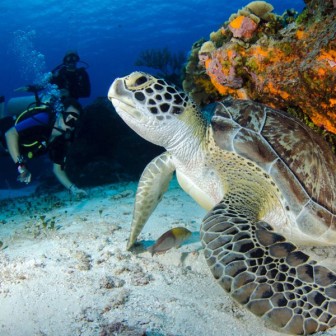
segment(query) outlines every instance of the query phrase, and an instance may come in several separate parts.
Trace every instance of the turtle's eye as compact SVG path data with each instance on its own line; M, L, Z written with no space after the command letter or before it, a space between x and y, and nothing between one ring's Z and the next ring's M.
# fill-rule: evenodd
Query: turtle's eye
M136 79L135 84L137 85L141 85L147 82L147 78L144 76L140 76L140 77Z

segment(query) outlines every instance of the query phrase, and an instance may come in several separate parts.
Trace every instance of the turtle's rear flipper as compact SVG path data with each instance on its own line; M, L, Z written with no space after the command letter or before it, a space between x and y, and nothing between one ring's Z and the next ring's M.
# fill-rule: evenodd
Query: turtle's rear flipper
M298 250L296 246L289 242L282 236L273 232L271 226L266 223L253 220L254 215L247 210L242 211L239 206L234 206L228 201L223 200L205 217L201 230L201 236L207 262L214 276L222 287L236 300L256 315L262 317L275 325L285 332L293 334L308 334L325 330L336 325L336 274L324 267L318 265L306 254Z

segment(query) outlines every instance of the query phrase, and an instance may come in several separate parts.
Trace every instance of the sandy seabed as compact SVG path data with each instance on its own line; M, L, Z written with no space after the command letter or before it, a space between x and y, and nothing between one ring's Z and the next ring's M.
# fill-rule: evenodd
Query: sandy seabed
M196 336L256 335L273 336L282 334L267 327L264 322L233 301L213 279L204 259L198 232L200 224L205 212L179 188L175 179L163 200L153 214L140 237L145 247L150 245L163 233L172 227L184 226L193 232L192 237L180 248L152 256L148 251L139 249L136 254L125 250L131 222L136 183L122 183L88 189L89 196L85 199L75 201L65 192L37 197L29 196L7 200L0 203L0 240L3 244L0 251L0 336L105 336L109 335ZM308 249L329 266L335 261L335 248L323 249ZM336 330L325 332L320 335L336 335Z

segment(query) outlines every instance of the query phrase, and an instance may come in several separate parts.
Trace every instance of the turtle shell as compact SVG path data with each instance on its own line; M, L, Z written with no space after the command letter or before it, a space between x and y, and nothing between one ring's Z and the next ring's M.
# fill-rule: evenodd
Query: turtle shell
M286 113L249 100L241 100L227 99L215 105L211 122L214 133L214 140L220 148L234 152L241 156L254 162L270 175L284 197L289 208L295 214L297 223L301 230L308 231L315 235L319 233L314 223L321 222L331 229L336 230L336 158L329 146L325 141L306 126ZM325 226L320 233L326 232Z

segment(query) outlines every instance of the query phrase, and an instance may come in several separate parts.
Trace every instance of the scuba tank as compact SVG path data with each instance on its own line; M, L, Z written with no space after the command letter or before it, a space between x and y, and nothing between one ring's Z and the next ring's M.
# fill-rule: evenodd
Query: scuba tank
M7 115L12 116L17 115L23 111L31 104L35 102L35 96L31 95L29 96L17 97L9 99L7 105Z

